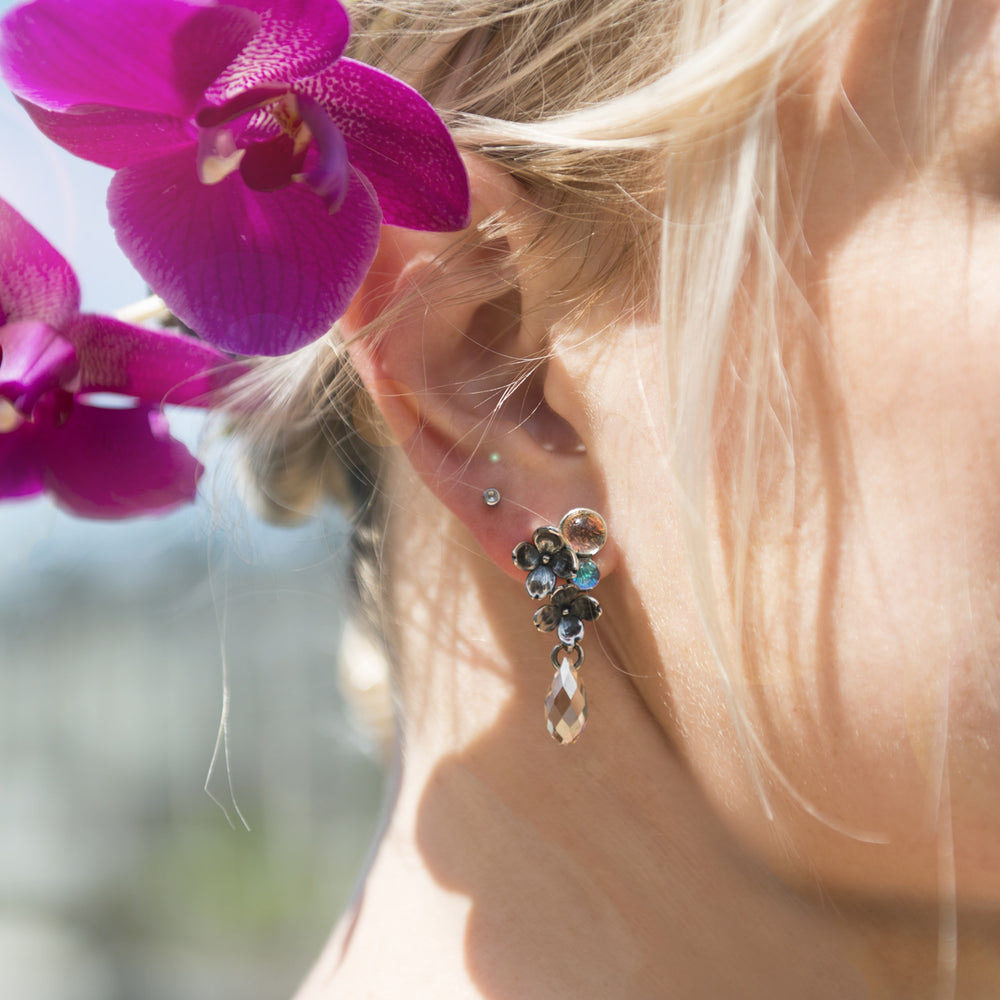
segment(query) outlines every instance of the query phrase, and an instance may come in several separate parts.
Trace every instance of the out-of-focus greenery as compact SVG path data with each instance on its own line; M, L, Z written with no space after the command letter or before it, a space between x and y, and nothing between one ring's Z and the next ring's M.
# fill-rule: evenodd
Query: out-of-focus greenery
M337 654L343 625L345 526L332 515L292 531L262 526L229 499L233 477L224 471L206 479L209 501L162 519L108 524L73 521L42 500L0 505L0 1000L274 1000L289 996L330 932L365 858L378 812L383 776L364 738L344 708L336 683ZM145 285L125 261L106 222L105 190L112 172L67 155L42 136L10 95L0 88L0 196L14 204L70 260L81 280L84 309L109 313L145 295ZM228 758L219 757L205 792L226 687L230 698ZM0 15L17 1L0 0Z
M0 996L29 1000L250 1000L290 996L342 911L369 847L384 783L374 752L345 709L335 680L345 601L342 574L345 528L336 518L317 519L294 531L261 526L236 508L221 525L206 504L162 520L110 525L73 521L41 503L0 507L0 817ZM207 793L203 788L219 726L225 680L230 700L228 755L216 761Z

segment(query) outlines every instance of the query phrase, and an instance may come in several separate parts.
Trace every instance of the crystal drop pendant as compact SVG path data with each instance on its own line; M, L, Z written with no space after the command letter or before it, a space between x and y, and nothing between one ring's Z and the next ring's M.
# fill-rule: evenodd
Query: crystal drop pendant
M548 732L560 744L573 743L581 734L587 722L587 708L586 693L577 668L572 664L568 655L563 655L554 675L545 703Z

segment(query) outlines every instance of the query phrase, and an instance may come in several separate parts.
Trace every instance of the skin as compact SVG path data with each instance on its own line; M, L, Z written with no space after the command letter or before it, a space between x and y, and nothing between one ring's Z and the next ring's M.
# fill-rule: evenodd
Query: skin
M747 645L752 673L751 712L772 759L802 800L779 805L779 822L765 830L751 807L742 807L746 832L784 873L802 884L817 874L826 891L900 896L924 904L943 892L973 906L994 907L1000 897L1000 808L995 790L1000 779L997 592L998 507L991 484L1000 469L1000 438L989 416L1000 366L996 348L997 285L991 273L1000 238L995 186L1000 40L996 5L956 4L941 57L940 120L922 147L919 101L920 5L890 5L863 23L841 69L846 100L802 125L802 108L792 103L789 148L810 127L819 134L819 150L808 176L798 280L815 320L794 314L785 360L798 400L796 466L754 527L750 606L756 628ZM774 839L785 839L809 859L783 858Z
M448 293L482 272L483 252L464 250L443 275L433 260L450 238L392 234L347 322L358 328L416 288L426 307L401 313L382 342L356 341L351 355L395 437L390 487L402 506L390 533L391 618L402 671L405 749L399 796L365 887L298 997L682 998L989 998L1000 994L1000 684L997 680L1000 432L996 429L1000 232L1000 5L956 0L940 61L940 113L926 142L919 130L920 4L879 4L831 46L829 60L782 105L785 156L802 232L788 254L797 293L784 302L783 355L794 400L795 465L779 437L765 441L760 480L768 484L751 525L744 602L743 658L725 686L706 641L688 575L675 489L665 457L657 333L642 309L614 289L572 322L550 292L579 261L551 256L541 269L512 253L521 299L499 301L495 287L461 303ZM542 730L550 638L531 629L533 607L509 558L514 544L579 504L602 510L612 531L597 592L606 614L584 639L591 723L577 747L556 747ZM474 163L477 211L516 214L526 230L542 222L505 176ZM548 351L541 374L498 409L495 394L510 378L497 359L534 356ZM710 550L719 580L732 568L725 490L718 490L711 515ZM715 461L723 482L731 456L722 437ZM479 494L494 484L505 499L487 509Z

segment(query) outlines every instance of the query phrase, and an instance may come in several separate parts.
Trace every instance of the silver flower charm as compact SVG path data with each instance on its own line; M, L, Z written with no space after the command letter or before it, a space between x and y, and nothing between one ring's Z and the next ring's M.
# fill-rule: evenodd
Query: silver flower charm
M601 614L601 606L595 598L580 591L578 587L570 584L557 588L552 595L551 603L538 609L533 620L537 630L546 632L556 630L561 644L565 647L574 647L584 636L584 621L595 621Z
M545 525L535 530L531 542L520 542L512 552L514 564L528 575L525 584L528 593L534 600L542 600L555 590L559 579L571 580L579 570L579 558L568 546L557 528Z

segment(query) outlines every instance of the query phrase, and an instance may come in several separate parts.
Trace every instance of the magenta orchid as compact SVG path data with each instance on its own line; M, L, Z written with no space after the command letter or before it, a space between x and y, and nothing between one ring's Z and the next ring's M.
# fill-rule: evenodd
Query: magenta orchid
M372 67L341 57L349 36L348 15L337 0L104 0L36 0L7 14L0 26L0 65L5 79L44 133L73 153L116 170L107 198L111 220L124 253L170 309L207 341L236 353L277 355L289 352L322 336L347 307L374 258L382 223L422 230L458 230L469 224L469 192L466 171L444 124L427 102L410 87Z
M110 318L79 313L79 283L66 260L7 203L0 200L0 500L49 493L69 511L85 517L114 518L165 511L192 500L202 468L182 444L170 438L160 406L165 402L207 406L236 370L221 353L186 336L132 326Z

